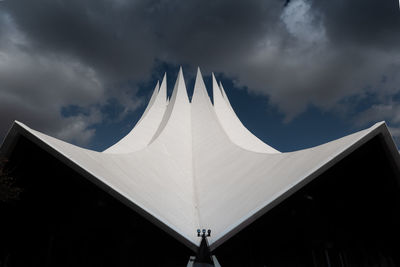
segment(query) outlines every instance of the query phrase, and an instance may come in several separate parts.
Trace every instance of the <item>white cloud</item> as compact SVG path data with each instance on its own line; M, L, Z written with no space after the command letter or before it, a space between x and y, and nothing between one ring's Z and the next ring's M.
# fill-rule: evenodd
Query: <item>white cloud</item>
M283 11L280 17L284 23L289 33L291 33L294 37L298 38L300 42L313 43L322 43L326 41L326 34L324 26L321 20L320 21L315 13L316 12L312 12L311 5L307 0L292 0L288 5Z

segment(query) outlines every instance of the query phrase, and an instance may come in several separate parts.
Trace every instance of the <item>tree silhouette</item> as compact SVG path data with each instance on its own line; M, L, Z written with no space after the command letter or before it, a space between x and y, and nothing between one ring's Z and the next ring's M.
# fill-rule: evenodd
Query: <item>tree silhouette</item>
M4 158L0 158L0 202L8 202L19 199L19 196L22 191L22 189L17 186L16 187L16 182L15 178L10 175L10 171L8 170L7 169L6 164L8 160Z

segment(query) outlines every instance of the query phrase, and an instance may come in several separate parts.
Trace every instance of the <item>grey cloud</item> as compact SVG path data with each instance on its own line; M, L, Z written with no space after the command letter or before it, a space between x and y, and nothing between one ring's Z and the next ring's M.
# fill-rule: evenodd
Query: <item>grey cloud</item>
M0 38L0 135L4 136L5 132L14 120L19 120L34 126L43 131L58 136L74 125L71 118L67 120L61 116L60 110L62 106L73 104L78 105L91 105L100 102L105 93L100 80L94 70L83 65L77 60L60 55L49 53L38 53L24 48L29 46L29 42L21 32L17 29L8 16L1 14L2 26L7 25ZM87 135L84 128L80 133L76 130L76 143L85 144L88 138L81 139L82 134ZM87 121L86 127L94 122L81 117L79 121ZM72 140L64 135L68 140Z
M148 74L155 58L181 64L205 65L205 67L218 65L223 69L224 62L235 61L244 56L258 43L260 35L275 30L275 25L283 5L283 1L162 1L120 1L116 2L103 0L93 1L56 1L46 0L33 2L29 1L16 0L7 2L6 9L11 14L22 31L28 34L36 49L50 50L71 54L80 58L84 63L102 71L102 75L119 79L124 76L143 78Z
M144 24L145 19L141 9L136 8L135 4L120 7L113 5L111 1L53 1L49 0L37 1L17 1L5 1L6 10L10 13L20 29L26 34L31 42L31 48L37 50L52 51L69 55L79 58L83 63L100 71L102 76L111 79L117 79L128 76L141 77L148 73L153 62L153 42L151 33ZM147 52L143 52L146 47Z
M101 122L102 118L102 115L98 109L92 108L86 116L81 114L74 116L69 117L62 120L65 126L60 129L56 134L57 137L63 140L68 140L77 144L82 145L87 145L95 133L95 129L89 127L92 125Z
M237 62L257 41L257 31L267 31L275 17L280 14L274 11L282 5L279 1L266 4L256 1L215 1L211 2L197 1L110 1L106 0L94 1L32 1L17 0L2 2L1 43L0 52L6 56L0 59L4 67L0 69L2 102L2 129L3 133L13 119L19 119L27 122L34 127L67 140L71 140L74 133L82 137L80 142L87 142L94 133L90 127L94 123L83 115L65 118L59 114L63 106L74 105L92 108L106 103L109 98L117 99L124 108L121 116L138 107L143 102L135 96L137 88L125 88L118 85L128 81L137 82L149 79L155 60L162 60L178 64L204 65L207 70L222 69L230 62Z
M51 122L41 127L70 139L73 131L63 130L58 121L69 121L71 129L82 133L82 140L89 140L93 133L90 119L81 117L64 119L59 114L60 107L73 104L91 108L106 102L110 98L118 99L127 111L136 109L142 102L135 96L137 88L121 88L118 84L127 80L135 83L150 79L152 69L157 60L175 64L201 65L204 74L213 71L222 73L228 77L235 77L236 85L245 87L252 93L268 96L271 104L275 105L285 114L287 122L302 112L311 104L325 110L334 110L346 98L371 92L384 99L399 91L400 63L400 19L397 2L391 1L359 0L355 1L303 0L236 1L220 0L214 1L118 0L60 1L48 0L37 1L17 0L7 0L1 3L1 7L9 19L0 22L1 46L0 62L5 62L2 56L9 56L13 62L0 70L1 79L2 106L12 106L15 114L24 114L38 125L44 115ZM29 107L40 105L43 109L34 109ZM24 81L19 81L16 76L25 77Z
M380 121L385 120L389 121L394 124L400 124L400 107L397 103L391 102L392 103L387 103L377 104L373 105L356 116L355 121L357 123L360 125L364 125L372 121Z
M60 134L75 124L72 120L72 117L67 119L63 118L60 113L60 108L71 104L82 105L92 105L100 100L104 94L103 89L96 79L95 74L90 70L74 62L63 61L58 63L43 56L37 57L29 55L19 54L15 54L7 55L11 58L0 64L0 78L1 82L0 99L0 124L3 126L2 131L9 127L13 119L19 120L34 126L38 129L56 136L61 136L67 138L63 140L71 141L72 139L65 135ZM85 144L87 140L80 140L80 134L86 133L84 128L81 133L76 131L76 143ZM88 122L85 126L89 126L96 122L92 120L90 122L83 117L75 117L82 122Z
M400 140L400 127L389 127L389 130L393 137L396 142L399 142Z
M229 67L233 73L239 73L239 84L248 86L249 90L256 93L268 95L272 103L278 106L286 116L286 120L292 119L307 108L311 104L325 110L333 110L342 99L368 91L377 93L379 97L384 98L395 91L399 91L399 86L400 46L399 36L400 20L396 3L391 4L386 1L380 5L382 1L320 1L294 0L287 3L286 10L296 5L289 17L282 16L281 21L292 38L285 36L284 29L264 37L267 41L265 45L253 51L248 51L248 59L243 61L241 65L230 65ZM305 12L297 7L309 5L309 10ZM381 83L382 77L388 77L389 83Z
M399 5L398 1L371 1L357 0L351 1L341 0L333 1L325 0L317 1L313 0L313 6L321 12L324 16L324 23L331 40L337 45L358 45L362 47L374 47L380 49L384 48L391 49L398 51L398 45L400 41L399 29L400 29Z

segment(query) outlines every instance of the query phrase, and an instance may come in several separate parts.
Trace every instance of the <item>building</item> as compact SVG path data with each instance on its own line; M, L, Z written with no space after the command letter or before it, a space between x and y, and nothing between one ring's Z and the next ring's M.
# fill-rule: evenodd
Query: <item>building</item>
M189 101L181 69L172 96L168 100L166 92L166 77L156 88L143 115L131 132L117 143L103 152L92 151L72 145L34 130L19 122L15 122L2 145L0 153L10 159L10 165L24 190L21 201L2 209L6 219L2 221L5 240L1 245L3 261L12 266L185 266L190 256L195 254L200 244L196 229L211 229L211 235L208 239L209 248L223 266L400 266L399 249L400 226L399 207L399 154L385 123L378 123L367 129L316 147L288 153L282 153L264 143L245 128L235 114L222 85L217 83L213 75L213 104L208 95L199 70L197 74L193 96Z

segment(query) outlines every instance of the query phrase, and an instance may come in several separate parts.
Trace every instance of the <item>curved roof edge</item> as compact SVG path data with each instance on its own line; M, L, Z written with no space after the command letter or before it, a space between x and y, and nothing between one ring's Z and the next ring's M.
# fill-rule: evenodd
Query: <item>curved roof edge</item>
M163 230L195 252L197 251L198 244L193 243L189 238L181 234L178 229L176 229L166 221L158 218L148 210L136 204L127 197L88 171L78 163L71 159L61 151L35 134L35 131L19 121L15 121L8 132L0 147L0 157L9 157L18 141L20 137L24 137L65 164L69 167L112 196L148 220L156 226ZM69 145L73 146L75 145L69 144Z
M400 155L398 150L385 122L380 122L367 129L356 133L367 131L363 135L330 159L320 165L300 180L300 182L291 187L286 190L275 199L273 201L260 206L254 210L250 216L243 217L241 221L235 225L232 226L228 229L222 235L218 236L210 246L211 251L214 250L260 217L282 202L309 183L333 166L359 148L374 137L380 135L382 136L393 160L393 162L396 166L398 171L400 171ZM335 140L331 142L337 141Z
M165 73L161 85L160 85L158 81L151 98L144 112L139 120L130 132L119 141L103 151L105 153L110 153L114 154L127 153L135 152L144 148L150 143L151 139L156 132L161 121L164 115L167 106L166 77Z
M397 170L400 170L400 155L389 131L385 123L381 122L376 124L369 128L357 133L354 139L353 138L336 153L322 161L305 175L299 179L299 182L295 184L289 184L282 192L277 192L277 196L272 202L264 203L254 209L240 220L231 225L230 227L216 237L214 242L210 246L213 251L215 249L237 233L303 187L327 170L359 148L374 137L381 135L384 141L385 146L388 150ZM153 214L147 209L136 204L117 190L86 170L85 167L75 161L43 139L33 130L21 123L16 121L9 131L0 148L0 156L4 156L9 157L20 136L26 137L29 140L61 161L105 191L113 196L128 206L190 248L195 251L198 244L194 244L189 238L183 235L169 223ZM329 143L337 142L335 140Z
M280 153L279 151L267 144L262 141L249 130L245 127L234 111L224 90L220 82L220 87L218 84L213 73L212 74L212 88L214 104L213 106L219 122L229 139L238 146L248 150L260 153Z

